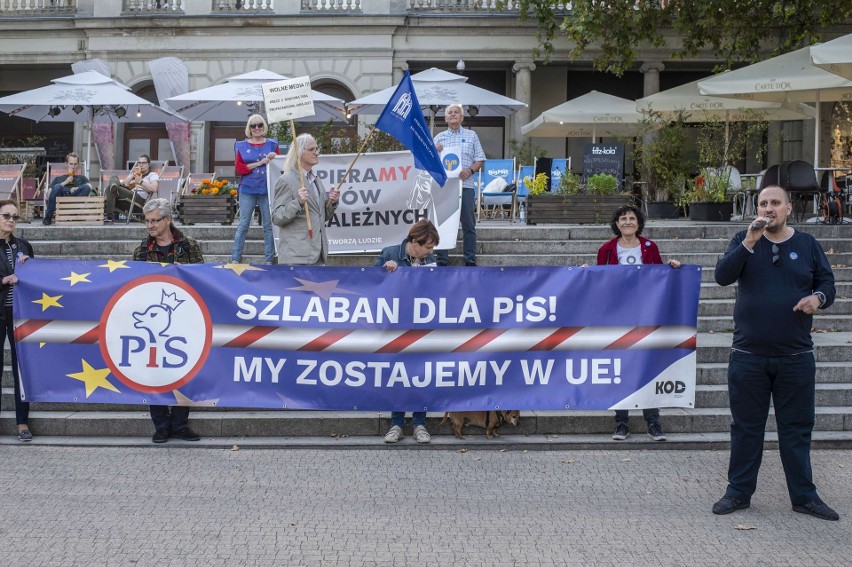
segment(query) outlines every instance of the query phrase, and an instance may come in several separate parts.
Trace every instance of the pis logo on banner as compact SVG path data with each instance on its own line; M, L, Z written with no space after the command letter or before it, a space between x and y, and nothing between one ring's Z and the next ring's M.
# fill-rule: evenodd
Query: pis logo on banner
M203 366L209 353L212 339L212 324L208 308L195 290L182 281L169 276L153 275L131 281L115 293L106 307L100 321L100 349L105 362L115 376L132 389L143 392L158 393L171 391L189 382Z

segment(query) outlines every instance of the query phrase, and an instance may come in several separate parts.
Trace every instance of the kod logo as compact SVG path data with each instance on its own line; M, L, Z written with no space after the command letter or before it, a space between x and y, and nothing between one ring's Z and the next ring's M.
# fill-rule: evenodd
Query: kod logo
M460 158L457 154L453 153L448 153L443 156L444 166L446 171L451 172L456 170L460 168Z
M655 394L659 395L662 394L679 394L684 392L686 388L685 383L681 381L664 381L655 383Z
M125 285L112 297L100 320L99 339L102 356L113 374L126 385L137 391L159 393L171 391L189 382L203 366L209 353L212 336L212 325L208 309L196 291L183 281L167 276L156 275L137 279Z

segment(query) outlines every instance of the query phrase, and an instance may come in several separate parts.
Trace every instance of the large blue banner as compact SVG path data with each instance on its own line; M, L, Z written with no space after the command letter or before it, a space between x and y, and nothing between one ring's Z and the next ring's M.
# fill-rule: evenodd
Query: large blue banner
M19 361L25 400L343 410L480 410L496 408L530 410L692 407L695 393L695 345L700 268L656 266L469 268L418 268L388 273L379 268L351 268L227 265L163 265L155 263L34 259L19 267L14 309Z

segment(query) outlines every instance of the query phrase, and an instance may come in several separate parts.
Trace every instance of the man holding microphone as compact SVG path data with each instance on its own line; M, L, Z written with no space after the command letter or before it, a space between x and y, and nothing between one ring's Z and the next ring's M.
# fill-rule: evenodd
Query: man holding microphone
M771 398L774 406L780 453L793 510L827 520L839 520L839 515L820 499L813 482L810 456L811 436L815 419L815 363L811 333L813 313L831 306L835 297L834 275L824 252L814 237L786 225L793 208L788 193L779 186L768 186L758 194L758 218L732 239L726 253L717 264L714 277L721 286L738 283L734 317L735 327L728 371L728 384L731 414L731 450L726 494L713 506L713 514L726 514L749 507L751 497L755 490L762 456L765 429Z

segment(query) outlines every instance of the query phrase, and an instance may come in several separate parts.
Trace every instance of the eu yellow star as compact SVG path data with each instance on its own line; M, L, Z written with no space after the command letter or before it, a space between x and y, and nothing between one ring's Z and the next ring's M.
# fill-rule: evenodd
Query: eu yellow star
M215 268L222 269L228 269L233 271L236 275L240 276L246 271L267 271L262 268L250 265L251 264L230 263L220 266L215 266Z
M107 263L97 266L103 268L108 268L111 273L118 269L128 269L131 267L126 265L126 260L119 261L107 260Z
M38 300L34 300L31 302L42 305L42 312L46 311L47 307L63 307L59 302L63 295L52 296L48 296L46 293L42 292L42 299Z
M92 273L78 274L72 270L70 277L61 278L60 280L69 281L72 288L75 284L83 282L92 283L87 277Z
M66 375L69 377L81 381L85 384L86 398L90 397L98 387L120 393L120 391L106 379L110 372L109 368L95 369L84 360L81 359L83 371L76 373Z

